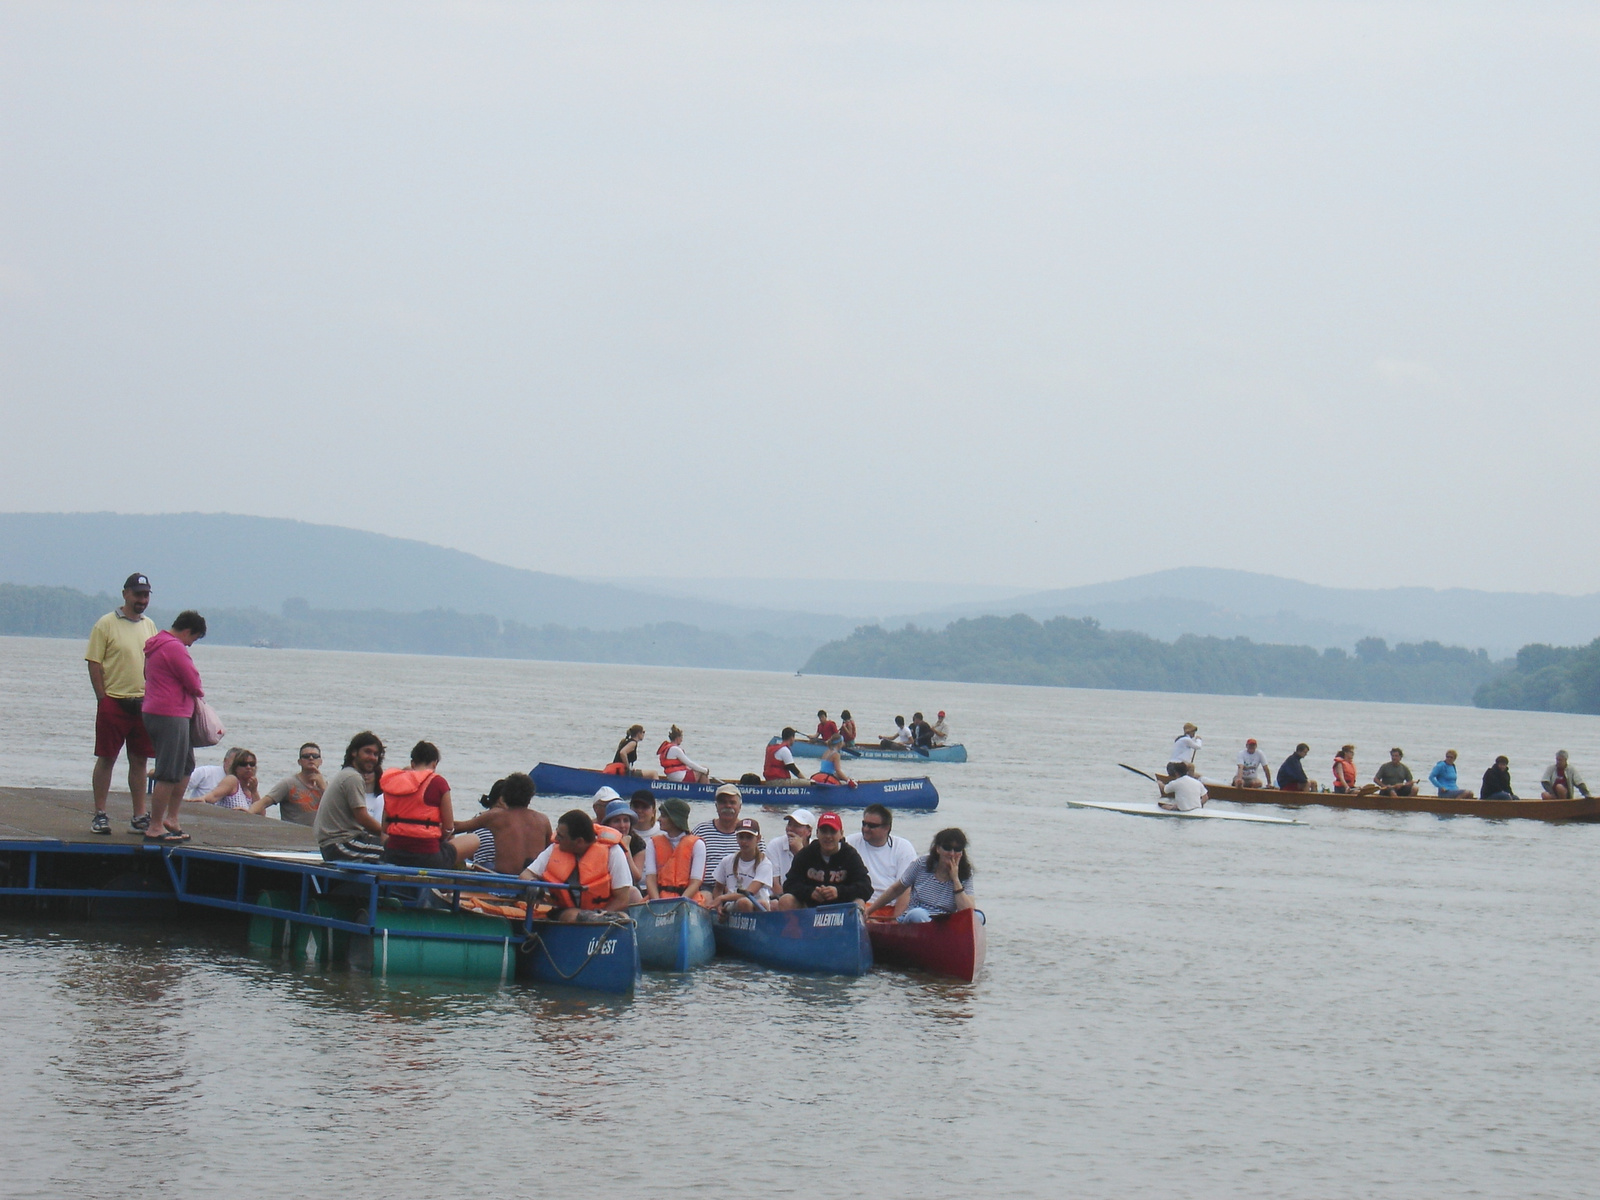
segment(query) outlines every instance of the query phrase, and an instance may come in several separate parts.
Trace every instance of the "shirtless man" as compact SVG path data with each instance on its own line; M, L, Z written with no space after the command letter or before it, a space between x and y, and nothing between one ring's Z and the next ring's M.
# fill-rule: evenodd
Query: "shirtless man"
M543 813L531 809L530 802L535 793L533 781L527 774L518 772L508 776L503 782L499 798L500 807L491 808L459 823L457 843L458 862L470 855L477 867L503 874L518 874L548 847L552 838L552 825ZM467 836L476 839L476 847L464 847Z

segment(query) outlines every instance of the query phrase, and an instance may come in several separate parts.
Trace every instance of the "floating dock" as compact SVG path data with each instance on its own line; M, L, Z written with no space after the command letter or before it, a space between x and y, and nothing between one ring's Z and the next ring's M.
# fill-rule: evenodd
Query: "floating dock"
M631 917L567 924L535 919L534 902L548 885L487 873L325 863L309 828L197 803L183 806L180 821L193 840L178 846L154 845L127 830L132 811L128 795L113 793L108 808L113 831L109 836L89 832L94 805L88 791L0 788L0 905L10 911L73 910L95 922L223 911L247 920L249 942L257 951L340 964L381 975L426 975L490 981L525 980L630 994L640 971L636 933ZM462 898L474 902L523 911L519 916L463 911Z

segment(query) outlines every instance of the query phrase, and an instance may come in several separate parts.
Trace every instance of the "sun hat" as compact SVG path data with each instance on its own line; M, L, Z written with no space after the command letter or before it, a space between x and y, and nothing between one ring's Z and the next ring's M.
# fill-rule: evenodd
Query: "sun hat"
M830 828L842 833L843 825L841 817L835 812L827 812L822 814L817 823L817 829Z
M671 797L659 803L659 812L670 820L681 830L688 832L691 815L690 806L687 801L677 797Z
M1192 723L1185 723L1183 727L1185 733L1192 733L1197 732L1197 726Z
M620 799L619 795L615 790L608 786L601 786L591 799L595 801L614 801Z
M815 815L807 808L798 808L788 814L786 820L810 827L814 827L816 823Z
M610 801L606 807L603 820L608 821L614 817L621 815L627 816L631 819L635 815L630 805L619 798L615 800Z
M714 797L720 797L725 795L729 795L736 799L742 799L742 795L738 787L731 783L725 783L717 788Z

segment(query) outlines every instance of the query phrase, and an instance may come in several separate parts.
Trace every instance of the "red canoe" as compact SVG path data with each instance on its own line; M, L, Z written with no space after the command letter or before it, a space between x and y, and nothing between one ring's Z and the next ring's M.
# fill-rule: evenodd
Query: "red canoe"
M867 924L875 962L918 967L931 972L971 981L983 964L986 950L985 927L974 910L964 910L923 923L898 923L893 921L871 920Z

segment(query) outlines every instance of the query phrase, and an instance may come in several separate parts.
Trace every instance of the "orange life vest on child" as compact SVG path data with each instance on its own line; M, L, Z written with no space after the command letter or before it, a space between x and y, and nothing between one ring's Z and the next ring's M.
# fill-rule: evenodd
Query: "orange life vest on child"
M682 895L693 880L692 867L695 847L700 840L695 834L685 834L674 849L665 834L661 834L652 839L655 852L657 887L660 892Z
M783 742L766 746L764 764L764 779L769 780L780 780L789 778L791 774L787 765L778 761L776 757L777 751L783 748Z
M384 796L384 825L386 834L438 842L440 835L439 808L424 803L425 792L436 773L430 770L406 768L387 769L380 778L380 788Z
M555 846L547 863L543 877L546 882L566 884L577 882L585 889L578 898L565 891L551 891L546 894L556 908L578 907L590 911L602 909L611 896L611 880L609 860L610 847L620 841L620 834L608 827L596 827L597 836L603 829L615 836L616 842L599 837L579 859Z

